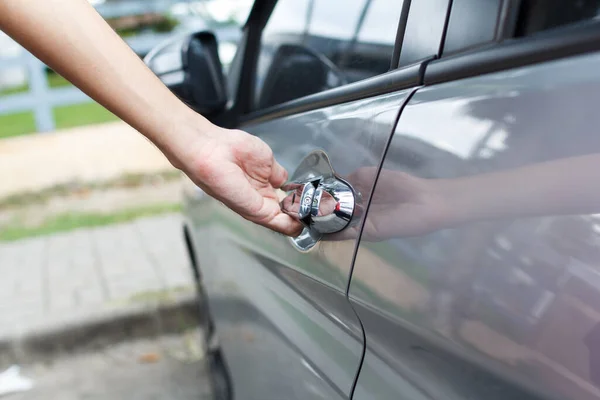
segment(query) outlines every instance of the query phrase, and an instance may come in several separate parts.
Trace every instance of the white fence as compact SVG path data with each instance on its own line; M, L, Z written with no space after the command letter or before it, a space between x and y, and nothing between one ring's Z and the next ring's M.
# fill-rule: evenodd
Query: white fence
M92 101L89 97L74 87L50 88L47 81L46 66L31 54L25 51L21 51L19 56L11 58L0 58L0 72L12 69L27 70L28 91L10 95L4 95L0 97L0 115L6 115L21 112L31 111L34 115L37 132L46 132L56 129L52 109L56 107L83 103ZM174 0L123 0L116 2L109 1L97 6L98 11L106 18L110 18L142 14L153 12L161 13L167 11L173 4ZM170 34L148 33L125 39L136 53L143 55L156 45L167 38Z
M27 111L33 111L37 132L45 132L55 130L55 124L52 109L56 107L83 103L92 101L88 96L73 86L54 88L50 88L47 81L46 65L28 52L23 52L20 57L0 60L0 70L18 67L25 68L28 73L28 91L0 97L0 115L4 115ZM130 38L127 43L139 54L144 54L169 35L153 34Z
M83 103L92 101L88 96L73 86L54 88L49 87L46 76L46 66L40 61L28 52L22 52L21 57L0 59L0 71L17 67L25 68L28 73L28 91L0 97L0 115L4 115L27 111L32 111L34 115L37 132L47 132L55 129L55 124L52 109L56 107ZM169 34L149 34L130 38L126 42L139 54L145 54L154 46L167 38Z
M111 18L129 16L140 15L146 13L162 13L168 11L172 7L176 0L127 0L109 1L95 6L99 13L105 18Z

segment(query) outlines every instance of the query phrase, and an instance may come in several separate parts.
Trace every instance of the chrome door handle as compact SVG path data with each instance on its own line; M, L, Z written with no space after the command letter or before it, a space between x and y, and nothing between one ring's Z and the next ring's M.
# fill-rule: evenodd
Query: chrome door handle
M321 234L334 233L341 231L350 223L353 215L355 204L354 194L349 184L337 178L318 178L305 183L291 183L283 188L290 192L281 204L283 212L297 219L307 228Z
M306 251L313 247L324 235L339 232L353 224L360 197L348 182L336 176L328 157L323 151L318 150L311 153L303 160L290 179L290 183L284 185L283 190L288 193L281 203L281 210L304 224L304 229L298 237L292 238L292 242L301 250Z

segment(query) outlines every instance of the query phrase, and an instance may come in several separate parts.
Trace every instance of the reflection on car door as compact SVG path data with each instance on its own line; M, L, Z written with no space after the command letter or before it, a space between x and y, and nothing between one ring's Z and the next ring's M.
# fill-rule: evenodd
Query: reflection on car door
M308 253L299 252L289 239L241 219L210 198L193 200L189 205L191 235L198 251L199 265L220 347L230 374L235 400L349 399L364 350L364 338L360 324L346 297L347 286L356 242L354 238L318 244ZM419 67L397 74L390 72L387 77L377 77L390 69L402 1L388 8L386 19L374 19L369 15L381 12L384 0L352 0L331 19L327 14L334 4L327 0L280 0L275 6L260 36L255 75L249 95L251 109L244 112L242 129L261 138L271 147L276 158L291 174L312 151L320 150L326 153L336 173L343 178L358 169L379 166L401 108L418 77ZM365 44L360 42L363 32L369 33L364 39L378 46L365 54ZM337 87L370 77L376 78L346 87ZM372 185L362 193L366 200L369 196Z
M191 204L192 228L205 287L220 343L231 375L237 399L348 399L359 364L363 348L363 338L359 323L345 296L355 241L351 240L320 244L309 253L301 253L294 248L289 239L243 220L212 200L204 199ZM378 166L407 92L400 92L357 101L261 123L244 126L245 130L260 137L271 146L278 161L291 172L312 150L321 149L328 154L337 173L343 176L359 168Z
M468 223L430 232L429 223L434 212L420 214L418 195L432 181L452 186L464 179L482 176L478 189L456 194L467 199L483 198L476 192L494 189L501 193L529 192L529 188L553 182L558 174L571 173L574 183L591 173L568 167L580 163L580 157L590 154L594 171L599 171L600 135L597 131L600 124L600 54L594 53L419 89L402 112L373 195L348 293L365 328L367 351L357 385L355 399L431 398L436 399L600 399L600 272L600 240L599 205L584 201L590 191L571 193L568 185L551 196L535 198L540 210L563 206L543 216L514 205L506 219L493 220L494 208L475 214L473 210L486 210L486 204L465 202L473 207L453 211L467 215ZM535 165L539 173L528 184L515 188L492 173L500 171L518 176L521 168ZM587 204L592 212L579 213L568 206L570 201ZM489 200L496 207L503 207L503 198ZM563 161L559 170L553 167L558 159Z

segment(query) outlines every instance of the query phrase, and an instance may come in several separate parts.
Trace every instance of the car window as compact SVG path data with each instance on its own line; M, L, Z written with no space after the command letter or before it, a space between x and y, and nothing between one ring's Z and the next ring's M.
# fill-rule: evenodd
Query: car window
M388 72L390 67L400 13L403 1L390 2L385 0L347 0L342 4L329 0L281 0L277 4L262 33L255 83L255 108L264 108Z
M447 0L413 0L411 3L405 30L399 61L399 66L404 67L433 57L437 57L439 52L444 32L447 15L451 1Z
M501 12L502 0L488 0L484 1L476 0L453 0L446 36L444 42L443 55L447 55L454 52L461 51L483 44L491 42L495 39L497 25L497 21Z
M565 26L579 24L600 18L600 0L510 0L510 9L515 11L506 12L507 0L453 0L443 50L443 56L451 55L506 38L523 37Z
M530 35L534 33L598 18L600 15L600 0L522 0L518 19L516 36L523 36Z
M349 41L353 36L359 21L361 10L363 7L364 0L346 0L343 7L338 3L328 0L314 0L312 12L308 16L308 31L311 35L327 39L331 41L338 40Z

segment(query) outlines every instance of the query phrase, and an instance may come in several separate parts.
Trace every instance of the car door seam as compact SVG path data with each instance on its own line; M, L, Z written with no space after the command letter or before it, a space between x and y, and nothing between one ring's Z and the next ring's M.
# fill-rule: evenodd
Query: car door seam
M362 321L358 313L350 300L349 294L352 277L364 226L368 215L369 208L383 164L392 141L403 110L420 87L415 87L409 93L401 106L396 117L382 154L374 181L372 185L364 215L360 225L359 233L354 247L345 295L347 300L359 323L362 332L363 346L361 355L350 393L350 399L353 398L360 374L366 353L367 343L366 332Z

